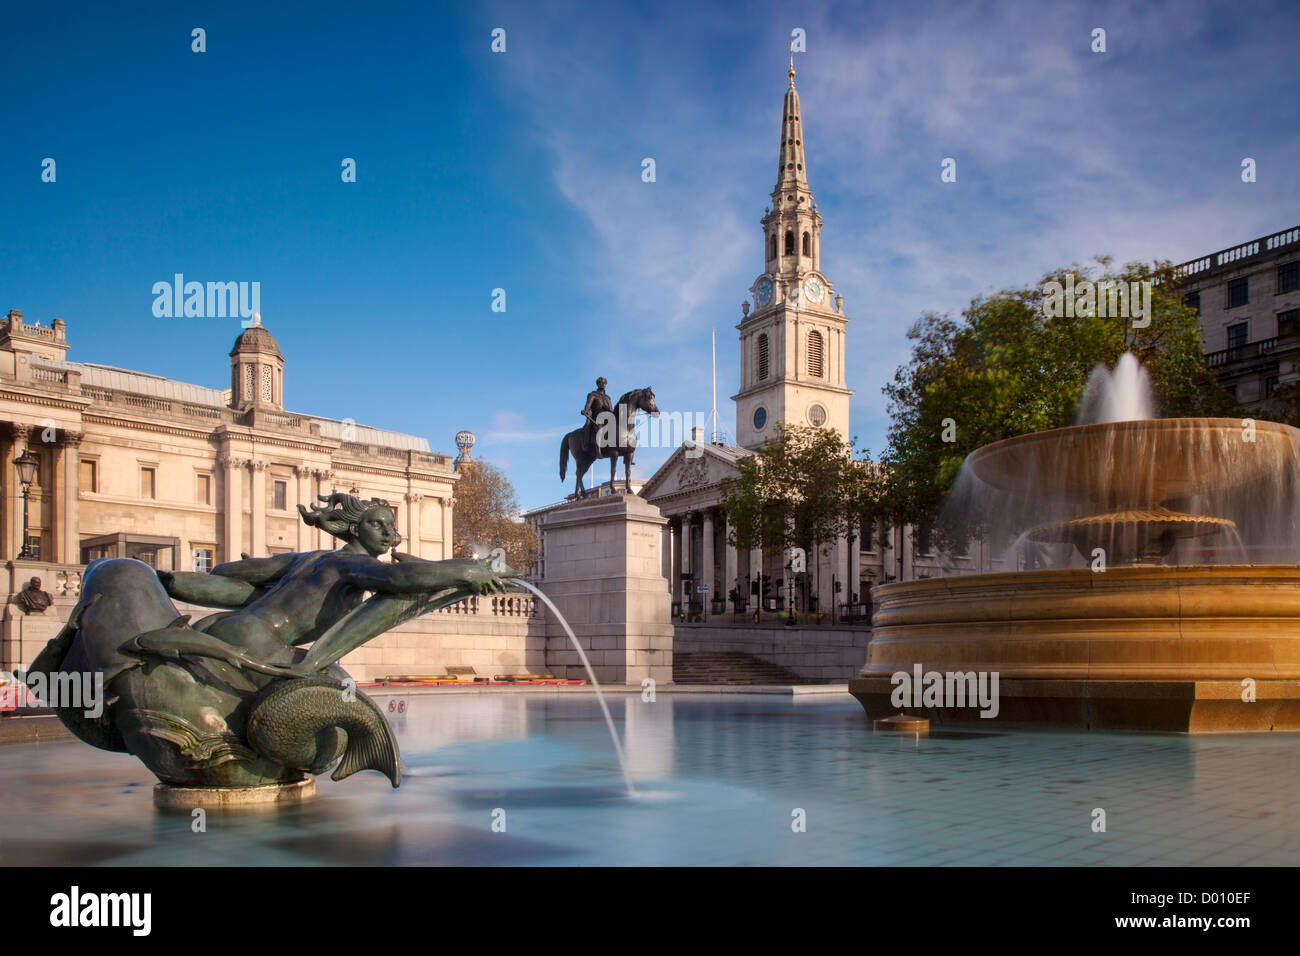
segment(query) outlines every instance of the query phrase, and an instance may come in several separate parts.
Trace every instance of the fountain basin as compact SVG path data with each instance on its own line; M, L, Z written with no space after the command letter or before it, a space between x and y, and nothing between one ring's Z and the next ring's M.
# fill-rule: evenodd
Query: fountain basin
M967 575L885 585L873 589L876 611L865 666L849 688L873 720L899 711L890 701L891 675L900 672L997 672L1002 699L996 723L1189 732L1300 729L1300 567L1235 565L1167 566L1137 565L1096 572L1082 568ZM971 707L904 708L938 723L992 724ZM1255 702L1243 701L1243 680L1254 680Z

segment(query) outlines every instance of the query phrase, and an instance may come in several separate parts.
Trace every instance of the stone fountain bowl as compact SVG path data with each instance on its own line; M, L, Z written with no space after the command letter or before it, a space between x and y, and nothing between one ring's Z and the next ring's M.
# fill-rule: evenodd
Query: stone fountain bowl
M1005 493L1108 502L1113 507L1152 506L1165 499L1222 490L1250 482L1293 461L1300 447L1300 430L1280 423L1256 420L1249 426L1237 419L1209 418L1170 418L1075 426L1029 434L992 443L971 453L967 463L978 479Z

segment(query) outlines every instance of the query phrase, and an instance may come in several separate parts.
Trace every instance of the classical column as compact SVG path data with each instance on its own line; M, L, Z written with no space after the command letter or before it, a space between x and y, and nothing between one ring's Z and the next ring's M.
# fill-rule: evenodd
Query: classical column
M242 470L247 461L234 457L225 457L218 460L223 469L224 491L224 523L225 561L239 560L243 546L242 523Z
M720 529L724 542L724 559L722 568L721 597L727 598L732 587L741 588L738 579L738 555L736 546L730 542L725 512L719 512Z
M667 573L670 594L675 594L676 585L673 583L678 580L678 571L677 564L678 560L677 545L680 536L677 519L670 516L665 528L665 532L667 539L665 553L667 557Z
M708 587L708 591L703 593L702 600L707 608L707 602L716 597L714 520L712 508L705 508L702 515L702 572L697 584Z
M258 459L252 462L252 476L250 496L251 530L251 539L250 556L263 557L268 554L266 542L266 478L267 464L265 460Z
M454 498L447 497L442 499L443 550L442 558L447 559L453 558L453 514Z
M313 470L313 476L316 480L317 490L317 504L324 504L319 500L319 496L328 497L332 490L331 484L334 474L331 470L325 469ZM316 550L332 550L335 546L334 539L323 528L314 529Z
M10 426L10 445L0 466L5 469L3 484L7 491L4 510L6 523L6 532L3 542L3 559L14 560L22 548L23 506L22 489L13 460L18 457L26 450L31 429L28 425L13 422Z
M296 503L308 508L313 502L311 487L311 470L303 466L295 464L293 471L296 481L295 493ZM311 540L311 529L300 517L297 523L297 540L296 549L300 552L314 550Z
M403 550L420 558L421 538L420 515L424 494L417 492L412 492L405 495L405 499L407 503L407 532Z
M690 593L682 580L681 576L692 572L691 551L693 512L685 512L681 518L682 528L680 538L680 556L678 580L674 584L674 593L678 594L683 602L683 612L687 612L690 599Z
M85 437L82 433L61 432L58 448L59 461L57 470L62 473L56 480L56 502L54 506L57 516L54 546L56 563L80 563L79 522L79 447Z

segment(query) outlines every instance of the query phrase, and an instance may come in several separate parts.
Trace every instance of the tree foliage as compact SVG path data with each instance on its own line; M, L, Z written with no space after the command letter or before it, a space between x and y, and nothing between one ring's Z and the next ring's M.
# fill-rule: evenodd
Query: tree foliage
M1111 368L1126 350L1132 350L1148 370L1161 414L1168 417L1239 415L1235 399L1221 387L1207 367L1197 312L1183 305L1170 263L1132 263L1112 271L1109 258L1099 258L1094 269L1074 266L1047 274L1036 288L1007 289L974 299L959 321L928 312L907 333L914 346L910 364L899 368L892 384L885 386L891 420L888 449L882 460L890 475L883 505L892 522L932 528L967 455L982 445L1014 436L1073 424L1090 374L1099 362ZM1052 280L1065 284L1067 272L1079 280L1152 281L1150 325L1135 329L1130 318L1098 316L1096 309L1050 318L1044 313L1044 285Z
M485 461L474 461L463 465L455 490L455 504L453 512L453 556L462 558L488 556L496 547L504 550L506 563L513 569L525 573L532 567L538 550L538 538L532 526L516 518L519 508L515 489L500 469Z
M795 546L810 554L879 516L882 482L879 469L854 456L854 442L844 440L833 429L778 424L775 436L767 441L758 454L739 459L738 476L723 483L723 506L727 514L729 542L738 548L785 552Z

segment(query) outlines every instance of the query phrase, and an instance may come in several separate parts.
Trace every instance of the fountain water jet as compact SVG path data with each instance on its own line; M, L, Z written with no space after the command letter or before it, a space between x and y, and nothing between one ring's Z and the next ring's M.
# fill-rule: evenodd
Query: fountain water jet
M631 779L622 746L610 712L591 665L582 647L567 621L547 595L531 583L519 578L513 578L513 582L525 588L541 599L561 623L588 674L595 691L607 725L629 796L634 798L637 794Z

